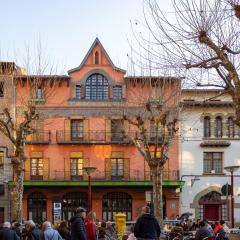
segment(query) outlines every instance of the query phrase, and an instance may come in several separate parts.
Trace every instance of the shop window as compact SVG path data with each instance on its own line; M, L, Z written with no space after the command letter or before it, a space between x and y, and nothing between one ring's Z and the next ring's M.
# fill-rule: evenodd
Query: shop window
M39 223L43 222L47 217L46 215L47 209L47 200L45 195L40 192L33 192L32 194L28 196L27 200L28 214L28 219L32 219L34 222Z
M83 192L70 192L63 196L62 201L62 220L65 221L69 221L69 219L73 216L74 216L76 208L80 207L80 206L86 209L88 209L88 197L87 193Z
M204 156L203 167L204 173L215 173L217 174L222 173L223 169L223 153L221 152L204 152Z
M114 221L114 218L115 214L120 213L118 212L126 214L126 219L127 221L131 221L132 219L132 198L129 194L122 192L110 192L112 193L107 193L107 194L103 196L102 208L103 214L103 220L106 221Z

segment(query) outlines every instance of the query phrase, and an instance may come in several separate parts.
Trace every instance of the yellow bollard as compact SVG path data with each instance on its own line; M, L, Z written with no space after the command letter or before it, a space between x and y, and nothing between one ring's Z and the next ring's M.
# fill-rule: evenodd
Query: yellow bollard
M115 215L115 224L118 237L119 240L122 240L122 238L125 232L126 228L126 215L122 213L118 213L116 214Z

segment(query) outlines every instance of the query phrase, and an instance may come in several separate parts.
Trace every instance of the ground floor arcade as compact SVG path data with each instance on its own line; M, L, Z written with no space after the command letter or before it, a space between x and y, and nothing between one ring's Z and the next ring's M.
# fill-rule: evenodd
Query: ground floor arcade
M45 187L39 187L36 186L32 187L25 187L23 202L23 219L32 219L35 221L41 221L47 219L51 221L55 218L55 204L60 202L61 214L61 220L69 220L74 213L75 208L81 206L88 209L88 191L87 187L61 187L57 186ZM95 211L98 219L107 221L108 220L113 221L116 213L121 212L125 213L127 217L127 221L134 221L140 213L141 207L147 204L146 199L146 192L150 191L151 187L96 187L92 186L92 210ZM178 213L179 215L179 197L176 193L175 188L164 188L163 195L164 211L164 215L173 220Z

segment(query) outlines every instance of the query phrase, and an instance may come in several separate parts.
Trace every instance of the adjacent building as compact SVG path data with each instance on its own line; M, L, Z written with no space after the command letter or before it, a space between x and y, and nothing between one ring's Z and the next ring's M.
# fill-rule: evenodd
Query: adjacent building
M182 189L180 207L182 212L191 212L195 218L205 218L213 221L223 219L227 221L231 219L230 202L230 196L227 200L222 191L222 187L228 183L230 188L230 180L229 173L224 170L224 167L229 166L236 165L240 166L240 156L239 152L240 140L240 133L239 129L234 122L234 112L232 99L228 94L216 89L206 89L202 90L182 90L182 104L180 141L180 163L181 179L185 181L185 185ZM240 169L234 173L234 183L235 181L234 193L235 205L234 203L235 222L240 222Z
M116 213L121 212L125 213L128 221L135 220L139 213L141 207L149 201L146 197L152 188L151 179L148 167L134 145L124 138L121 130L122 126L130 132L135 130L123 118L123 114L135 114L142 106L140 102L150 97L149 83L152 78L134 77L125 77L126 72L114 65L100 41L96 39L89 50L79 67L68 71L68 76L42 76L25 75L16 77L16 106L21 107L23 97L29 98L29 86L38 77L39 83L31 100L36 102L41 118L33 123L37 131L28 138L26 151L23 209L23 219L32 219L36 221L61 219L68 220L73 214L76 207L81 206L88 209L88 182L87 176L84 172L84 168L89 166L97 168L91 175L92 183L92 209L97 213L97 217L101 220L113 220ZM179 195L176 191L182 184L179 178L179 141L175 138L169 153L170 160L165 166L163 183L164 215L174 219L179 212ZM169 93L179 83L178 79L155 78L154 82L166 82Z

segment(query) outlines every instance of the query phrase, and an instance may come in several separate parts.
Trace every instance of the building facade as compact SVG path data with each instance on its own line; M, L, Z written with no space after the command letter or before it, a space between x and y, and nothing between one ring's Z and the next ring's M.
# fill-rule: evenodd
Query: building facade
M8 139L4 134L0 132L0 223L10 219L10 206L9 202L10 200L10 196L8 184L12 179L11 158L10 156L13 154L13 147L11 143ZM18 71L18 67L14 63L10 62L0 62L0 119L1 119L4 108L7 108L10 112L13 120L15 116L15 99L14 78Z
M25 177L24 183L23 214L24 219L31 219L35 221L50 220L68 220L73 214L76 207L81 206L89 209L88 202L88 180L83 168L91 166L97 169L91 174L92 184L92 208L97 214L97 218L101 220L113 220L116 213L121 212L125 213L128 221L135 220L139 213L141 207L147 204L146 196L152 188L148 166L134 145L130 144L123 135L121 130L123 126L130 134L135 129L123 120L123 114L135 114L143 107L140 103L149 98L152 93L149 88L149 79L125 77L125 71L115 66L104 49L100 41L96 39L78 68L73 69L68 72L69 76L37 76L41 81L35 92L34 100L40 113L40 119L34 122L37 131L29 137L26 146ZM169 154L170 161L165 166L163 183L164 215L174 219L179 212L179 196L175 190L181 186L179 175L179 141L174 139ZM23 96L29 97L29 87L36 76L17 76L17 106L21 106ZM168 80L167 85L168 93L175 87L174 81ZM47 94L43 89L48 89Z
M185 181L185 185L182 189L180 206L182 212L192 212L195 218L205 218L213 221L221 219L228 221L231 219L231 212L230 197L226 199L221 190L224 185L228 184L230 189L230 175L223 167L236 165L240 167L240 157L239 153L240 135L239 127L234 124L234 112L232 100L229 95L218 90L182 90L182 102L183 108L181 117L180 158L181 179ZM240 169L234 175L234 197L235 201L234 208L235 222L240 222Z

